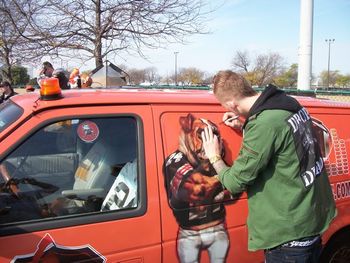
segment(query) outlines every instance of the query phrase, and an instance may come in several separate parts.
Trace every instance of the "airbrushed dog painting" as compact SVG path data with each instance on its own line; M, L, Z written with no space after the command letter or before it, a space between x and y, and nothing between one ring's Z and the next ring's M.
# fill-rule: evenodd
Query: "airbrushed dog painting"
M167 157L164 163L164 172L167 195L169 203L178 224L179 228L177 240L177 254L180 262L199 262L200 254L202 250L207 250L211 262L225 262L225 260L229 246L229 239L225 224L225 209L223 201L233 200L233 198L228 191L224 189L218 179L215 177L216 173L205 154L202 144L201 133L206 126L210 126L221 142L222 148L221 156L224 157L224 149L221 137L217 126L209 120L202 118L197 118L192 114L179 117L180 132L178 148Z

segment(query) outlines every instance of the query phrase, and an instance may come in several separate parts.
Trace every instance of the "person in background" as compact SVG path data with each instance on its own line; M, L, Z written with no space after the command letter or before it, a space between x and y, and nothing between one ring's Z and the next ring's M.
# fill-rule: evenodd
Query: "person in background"
M91 88L91 86L93 82L93 81L90 75L86 73L82 73L81 76L82 88Z
M3 81L0 85L0 89L2 93L0 97L0 103L2 103L6 101L11 97L18 94L14 91L14 90L11 85L8 81Z
M40 81L45 78L49 78L53 76L52 75L54 71L54 69L51 63L47 61L45 61L44 63L43 61L42 67L37 78L37 82L39 85L40 87Z
M71 73L69 79L69 84L71 89L80 89L82 87L82 83L79 69L78 68L74 68Z
M264 249L266 263L288 262L305 263L317 263L321 252L322 245L320 235L327 230L331 221L337 215L332 192L324 165L320 149L312 127L312 119L306 110L294 99L272 85L268 85L262 93L257 93L243 76L228 70L219 72L213 79L213 88L214 94L223 107L230 111L223 115L223 122L229 127L243 129L244 135L240 151L238 156L231 167L227 166L221 158L219 140L208 125L202 133L203 147L207 156L218 174L218 178L225 188L233 194L247 191L249 212L247 223L248 229L248 249L252 251ZM243 117L244 123L240 122Z
M68 83L69 81L65 73L65 70L60 68L55 70L54 70L52 74L52 77L54 77L58 78L60 87L63 90L70 89L69 83Z
M45 61L44 63L43 61L42 68L39 73L39 77L43 78L46 77L52 77L52 76L54 69L51 63L47 61Z

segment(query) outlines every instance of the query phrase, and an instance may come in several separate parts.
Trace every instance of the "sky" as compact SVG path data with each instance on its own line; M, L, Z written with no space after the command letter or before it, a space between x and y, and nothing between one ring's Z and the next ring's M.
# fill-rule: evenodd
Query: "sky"
M147 60L138 56L120 55L112 62L117 65L125 65L129 68L138 68L155 67L162 76L175 74L175 56L174 52L178 52L177 57L177 68L195 67L212 75L219 70L232 68L232 59L237 51L248 51L252 58L259 54L266 54L272 52L276 52L283 56L286 68L298 61L300 5L300 0L207 0L210 5L216 9L208 18L206 27L210 34L188 36L186 45L178 44L170 44L165 48L153 50L144 50ZM330 70L339 70L341 74L350 74L350 0L314 0L313 39L313 48L312 71L316 76L328 67L328 44L325 39L336 39L331 45L330 60ZM65 66L70 68L79 67L83 70L95 68L92 60L83 64L70 61Z

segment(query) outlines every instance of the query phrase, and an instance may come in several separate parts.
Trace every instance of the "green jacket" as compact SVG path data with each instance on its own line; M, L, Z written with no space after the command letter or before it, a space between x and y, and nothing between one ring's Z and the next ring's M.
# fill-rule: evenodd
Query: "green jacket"
M219 175L219 179L228 190L234 194L247 190L249 211L247 224L249 233L248 250L254 250L272 248L290 241L319 234L325 231L336 214L335 206L332 193L327 174L323 168L323 161L321 156L317 155L319 151L318 145L311 141L308 149L304 153L300 147L304 147L297 141L305 135L305 127L312 124L308 115L301 115L302 120L304 116L305 123L298 124L303 128L300 133L292 122L297 114L308 114L298 103L299 107L297 112L281 109L262 109L251 115L245 125L244 136L240 152L232 167L222 170Z

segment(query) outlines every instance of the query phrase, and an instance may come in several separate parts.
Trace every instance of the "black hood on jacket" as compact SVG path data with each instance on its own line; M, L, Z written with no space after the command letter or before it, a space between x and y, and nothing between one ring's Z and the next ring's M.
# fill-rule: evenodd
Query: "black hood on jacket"
M280 90L275 86L270 84L265 89L253 105L251 109L250 108L249 116L254 115L264 110L271 109L280 109L295 112L299 111L302 108L300 104L292 97L287 95L284 91Z
M293 97L289 96L283 91L278 89L276 86L269 84L261 94L255 102L250 110L246 121L244 125L245 126L251 116L256 115L265 110L276 109L286 110L292 112L298 112L302 107Z

